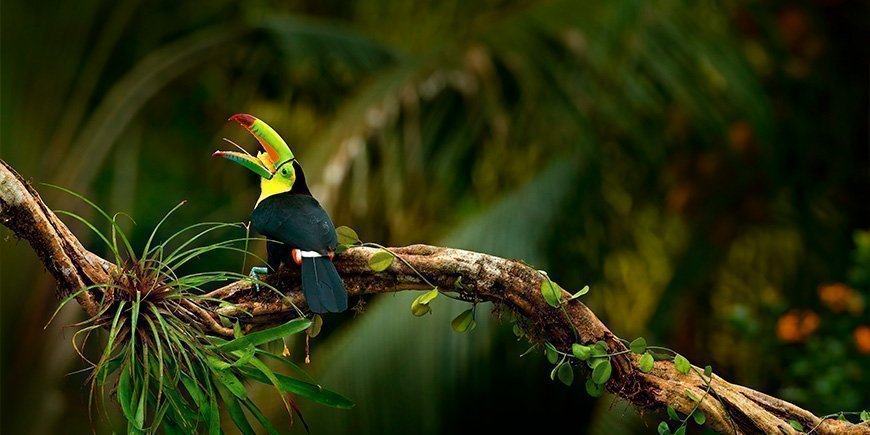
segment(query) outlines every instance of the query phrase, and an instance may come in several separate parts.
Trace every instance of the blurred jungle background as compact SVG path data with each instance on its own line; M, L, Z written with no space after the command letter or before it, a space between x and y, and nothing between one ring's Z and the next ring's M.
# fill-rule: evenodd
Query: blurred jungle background
M167 233L198 221L246 221L258 195L256 176L209 155L229 138L254 151L254 141L226 117L237 112L254 113L282 133L304 166L312 187L337 224L354 227L365 240L394 246L421 242L469 249L524 260L546 271L570 292L591 285L586 301L616 334L669 346L729 379L794 402L820 414L870 405L870 300L870 164L868 160L868 3L848 0L764 1L395 1L119 1L33 2L2 0L2 158L35 184L50 207L93 215L82 202L37 183L55 183L85 195L109 211L129 213L137 224L123 222L139 247L162 215L183 199L190 202L165 225ZM430 317L414 318L409 309L414 293L367 299L359 312L327 318L323 334L312 342L310 371L322 384L355 400L354 410L333 410L299 400L314 433L469 433L481 430L564 429L582 433L650 433L659 416L641 415L613 396L589 399L580 383L569 388L548 379L549 367L541 354L519 357L528 344L516 341L507 323L486 315L471 334L454 334L448 321L465 307L439 299ZM42 328L57 305L53 283L29 247L2 229L2 429L4 433L90 433L84 373L70 374L86 366L72 351L69 326L83 316L71 303L46 330ZM201 257L198 269L247 271L238 253ZM289 421L276 396L266 391L256 399L285 430ZM105 255L107 249L86 228L66 219L88 248ZM97 433L123 430L122 420L94 416ZM302 345L294 343L294 358L302 358Z

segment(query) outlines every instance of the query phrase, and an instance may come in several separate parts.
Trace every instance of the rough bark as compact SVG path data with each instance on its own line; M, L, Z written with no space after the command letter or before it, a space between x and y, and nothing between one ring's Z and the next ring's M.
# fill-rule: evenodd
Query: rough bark
M498 303L526 318L533 333L569 353L573 342L588 344L603 340L613 353L626 350L626 346L581 302L574 300L565 304L566 314L548 305L539 291L543 277L539 272L521 262L468 251L423 245L389 248L441 289L448 289L471 301ZM86 286L109 282L116 266L85 249L68 229L42 201L37 193L7 164L0 159L0 221L18 237L27 240L58 283L58 297L64 297ZM724 380L713 374L712 387L717 395L705 397L700 406L711 428L724 433L798 433L788 424L791 419L822 434L870 433L870 425L820 419L808 411L790 403ZM188 307L201 328L220 335L232 334L218 320L218 312L224 315L236 315L252 328L285 321L297 315L293 305L305 309L298 271L290 267L264 278L285 296L266 290L257 291L248 280L238 281L210 293L209 297L232 303L219 309L216 305ZM627 353L613 357L613 376L606 386L609 391L642 408L661 409L669 405L686 415L696 405L685 393L690 390L697 398L703 396L705 385L700 377L692 373L685 375L676 370L670 361L657 361L652 372L644 374L637 369L637 356ZM374 272L368 265L369 259L378 249L357 246L336 257L335 263L351 297L408 290L426 290L430 288L404 261L395 261L384 272ZM77 300L91 316L96 312L99 290L79 294ZM461 277L461 289L455 285ZM574 336L575 327L580 340Z

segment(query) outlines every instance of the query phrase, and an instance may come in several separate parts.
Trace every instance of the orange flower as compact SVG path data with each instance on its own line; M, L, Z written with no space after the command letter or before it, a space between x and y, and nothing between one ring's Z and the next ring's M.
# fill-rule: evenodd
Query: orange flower
M845 284L841 283L831 283L818 286L819 299L832 311L836 313L840 313L848 310L851 313L857 315L863 312L863 302L860 296L855 291Z
M806 340L819 326L821 322L819 317L815 312L808 310L804 311L796 310L792 310L779 318L777 324L777 335L781 341L791 343L801 342Z
M857 327L853 332L854 340L855 340L857 349L863 354L870 354L870 326L863 325Z

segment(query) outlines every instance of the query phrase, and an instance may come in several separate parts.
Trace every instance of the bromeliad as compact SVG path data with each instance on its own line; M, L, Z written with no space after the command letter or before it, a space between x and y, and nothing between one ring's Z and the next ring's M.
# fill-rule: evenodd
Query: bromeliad
M212 155L226 158L247 168L261 177L261 192L250 219L255 230L269 239L267 243L267 263L275 270L289 259L302 268L302 290L310 309L315 313L340 312L347 309L347 291L332 262L338 241L334 226L328 215L310 192L301 166L284 140L265 122L247 114L236 114L229 118L245 127L257 140L264 149L255 156L243 152L217 151ZM254 267L250 273L257 280L257 273L267 273L266 267Z

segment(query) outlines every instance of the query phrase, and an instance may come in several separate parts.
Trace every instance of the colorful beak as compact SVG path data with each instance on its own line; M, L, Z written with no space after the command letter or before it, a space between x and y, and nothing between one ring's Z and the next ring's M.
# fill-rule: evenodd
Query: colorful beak
M237 114L230 117L229 120L236 121L248 130L258 141L276 168L277 167L294 158L292 151L278 133L267 124L253 116L246 114ZM270 171L275 168L269 168Z
M267 179L271 179L273 175L270 169L266 168L260 160L252 156L240 152L226 151L215 151L212 156L220 156L237 163L245 167L254 172L263 178Z

